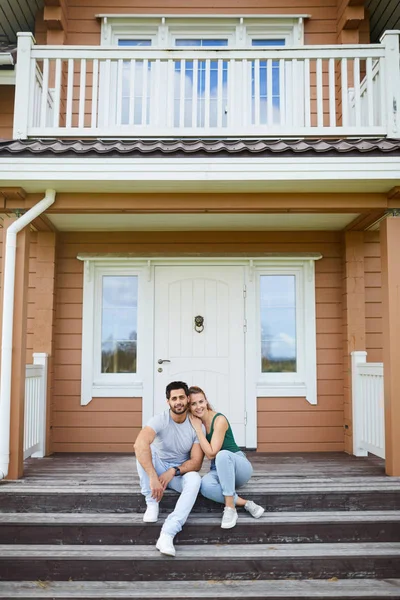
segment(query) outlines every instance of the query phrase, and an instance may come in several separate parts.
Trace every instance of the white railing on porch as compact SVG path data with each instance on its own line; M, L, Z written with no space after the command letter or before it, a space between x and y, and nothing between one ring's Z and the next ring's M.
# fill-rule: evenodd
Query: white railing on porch
M383 363L366 363L367 352L363 351L352 352L352 398L353 420L353 454L357 456L365 456L369 452L385 459L385 435L384 412L384 382Z
M233 49L223 47L212 49L175 48L167 50L153 48L50 46L35 46L31 34L19 34L14 131L14 138L43 137L99 137L256 136L381 136L398 137L400 133L399 111L400 102L399 31L385 33L382 43L373 45L317 46Z
M43 457L45 454L46 411L47 373L47 367L48 355L45 353L33 353L33 365L26 365L25 396L24 429L24 459L31 457Z

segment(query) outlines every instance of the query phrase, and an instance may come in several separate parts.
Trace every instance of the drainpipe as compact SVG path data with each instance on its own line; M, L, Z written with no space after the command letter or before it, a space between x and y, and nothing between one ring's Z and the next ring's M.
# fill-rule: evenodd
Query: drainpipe
M10 452L10 423L11 399L12 353L13 322L15 283L15 268L16 256L17 234L54 203L56 191L48 188L45 193L45 197L11 225L7 230L5 248L5 257L3 303L2 328L1 353L1 364L0 371L1 375L0 390L0 480L8 476Z

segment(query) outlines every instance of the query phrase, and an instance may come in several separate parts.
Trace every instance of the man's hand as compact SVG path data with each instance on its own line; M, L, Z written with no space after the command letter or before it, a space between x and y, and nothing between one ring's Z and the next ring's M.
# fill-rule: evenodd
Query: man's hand
M172 480L175 475L175 470L173 467L163 473L159 476L159 480L162 484L164 491L171 480Z
M150 485L152 498L153 498L158 502L160 502L163 496L164 490L165 488L162 483L160 478L156 476L152 477L150 477Z

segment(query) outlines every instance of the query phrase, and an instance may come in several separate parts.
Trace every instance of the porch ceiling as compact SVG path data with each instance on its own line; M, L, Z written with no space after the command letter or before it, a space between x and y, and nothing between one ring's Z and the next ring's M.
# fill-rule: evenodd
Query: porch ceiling
M224 230L239 231L245 231L278 230L282 231L309 230L329 230L333 231L342 230L356 218L359 214L267 214L263 213L249 214L214 214L199 213L195 214L49 214L48 218L58 231L174 231L178 230L195 231L220 231Z

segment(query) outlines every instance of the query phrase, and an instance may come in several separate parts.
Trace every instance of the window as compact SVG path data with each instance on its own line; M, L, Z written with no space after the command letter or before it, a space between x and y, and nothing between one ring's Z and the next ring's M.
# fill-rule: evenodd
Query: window
M137 275L124 276L102 275L101 340L101 373L137 373L137 299L138 279Z
M278 373L297 372L296 313L296 280L295 275L260 275L260 309L261 331L261 373Z
M258 308L257 315L256 337L258 360L257 395L276 397L292 396L305 397L312 404L316 403L316 340L314 260L288 260L280 264L266 263L257 267L256 294Z
M149 321L146 312L149 306L148 297L143 298L147 293L148 280L145 262L139 261L133 266L114 259L112 263L99 259L80 259L85 260L83 310L82 371L82 389L81 400L82 404L88 404L93 397L132 397L142 394L144 373L149 361L145 351L148 345L147 335L151 332L151 327L144 330L144 323Z

